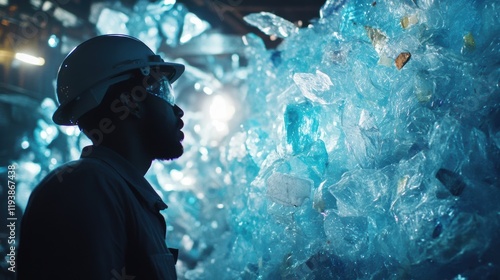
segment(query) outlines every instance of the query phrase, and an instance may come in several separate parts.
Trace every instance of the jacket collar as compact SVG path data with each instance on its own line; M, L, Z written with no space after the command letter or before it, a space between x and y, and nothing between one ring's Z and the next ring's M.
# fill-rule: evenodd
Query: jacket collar
M82 151L81 158L94 158L102 160L112 168L126 181L127 181L135 193L139 195L147 204L149 208L155 212L166 209L168 207L145 178L134 168L130 162L114 151L108 148L101 146L96 146L93 145L85 147Z

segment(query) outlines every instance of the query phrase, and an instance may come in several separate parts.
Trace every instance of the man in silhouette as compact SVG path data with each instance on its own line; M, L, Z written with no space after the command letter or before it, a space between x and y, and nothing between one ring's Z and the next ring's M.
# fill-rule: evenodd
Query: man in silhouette
M53 118L56 123L62 125L77 125L92 141L93 145L83 148L80 159L60 166L45 177L31 194L22 222L18 255L18 279L149 279L176 279L175 263L177 259L177 250L168 248L165 242L166 226L163 216L158 211L168 208L144 177L153 160L172 160L183 155L182 111L175 103L171 85L184 71L184 65L165 62L140 41L132 37L121 35L103 35L91 39L79 45L65 59L61 65L57 79L57 92L60 105Z

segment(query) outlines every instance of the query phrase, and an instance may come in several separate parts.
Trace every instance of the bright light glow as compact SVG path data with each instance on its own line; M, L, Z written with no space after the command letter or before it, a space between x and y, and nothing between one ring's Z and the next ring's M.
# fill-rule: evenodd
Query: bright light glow
M204 193L198 192L200 193L196 193L196 197L201 200L205 198L205 197Z
M229 175L230 174L226 174L224 177L224 183L228 185L231 184L231 179Z
M40 105L40 108L45 111L48 111L49 115L51 116L57 108L57 106L54 101L53 99L47 97L46 99L45 97Z
M172 179L176 181L180 181L184 176L184 175L181 171L174 169L173 168L170 172L170 175Z
M242 36L242 40L244 44L244 45L248 46L249 44L248 40L246 35L244 36Z
M205 86L204 88L203 86L203 92L207 94L207 95L211 95L213 92L214 91L210 88Z
M80 133L80 131L77 126L61 126L60 128L63 133L70 136L78 136Z
M193 185L195 182L194 178L190 177L184 177L181 181L182 184L188 186Z
M55 128L52 126L50 126L45 129L45 130L48 135L51 135L55 133Z
M189 251L193 248L194 242L188 235L183 235L181 242L181 243L187 251Z
M40 118L37 122L38 126L35 131L37 132L36 137L37 135L39 137L38 141L42 140L43 143L47 145L51 143L58 135L59 134L58 130L54 125L50 125Z
M200 147L199 152L203 155L208 155L208 149L205 147Z
M235 69L239 68L240 64L240 56L237 54L232 54L231 57L232 67Z
M60 41L58 37L54 34L50 36L48 40L48 45L53 48L57 47Z
M212 102L210 106L210 115L213 120L224 122L228 121L233 117L235 112L235 108L230 99L224 97L220 95L216 95L212 100Z
M215 120L214 119L211 123L214 128L215 128L218 133L222 135L226 135L229 131L228 124L227 126L226 122Z
M48 1L45 1L42 6L42 10L44 11L48 11L49 10L54 6L52 2Z
M162 184L161 187L164 191L169 192L175 190L176 190L176 186L171 184Z
M31 176L36 176L41 170L41 166L38 164L31 162L23 162L21 168L29 172Z
M22 149L26 149L30 146L29 141L25 140L23 141L22 141L21 145Z
M166 6L170 5L174 5L176 2L176 0L164 0L162 1L163 5L168 5Z
M239 62L240 57L239 56L238 54L232 54L231 56L231 60L234 62Z
M208 155L203 155L200 157L201 161L207 162L209 159Z
M37 57L24 53L16 53L15 56L15 58L23 62L34 65L39 66L41 66L45 64L45 59L41 57Z

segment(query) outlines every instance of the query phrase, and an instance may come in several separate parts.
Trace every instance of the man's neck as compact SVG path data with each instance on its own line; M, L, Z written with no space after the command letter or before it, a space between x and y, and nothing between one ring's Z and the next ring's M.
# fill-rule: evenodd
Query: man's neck
M144 176L150 167L152 163L153 159L149 156L147 152L144 148L144 145L140 143L131 143L136 141L126 141L116 139L108 141L103 141L101 145L116 152L125 159L133 166ZM120 139L126 139L125 137Z

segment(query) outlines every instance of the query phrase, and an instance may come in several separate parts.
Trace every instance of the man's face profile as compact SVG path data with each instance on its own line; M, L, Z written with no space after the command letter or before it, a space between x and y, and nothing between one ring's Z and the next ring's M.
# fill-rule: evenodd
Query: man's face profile
M149 151L155 159L166 160L171 160L180 157L183 153L183 147L181 142L184 138L184 134L181 130L184 124L181 118L184 113L177 105L171 105L164 99L149 93L143 103L144 107L141 130L145 139L148 144ZM160 79L165 76L158 72L153 72L155 80Z

